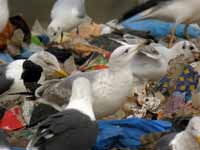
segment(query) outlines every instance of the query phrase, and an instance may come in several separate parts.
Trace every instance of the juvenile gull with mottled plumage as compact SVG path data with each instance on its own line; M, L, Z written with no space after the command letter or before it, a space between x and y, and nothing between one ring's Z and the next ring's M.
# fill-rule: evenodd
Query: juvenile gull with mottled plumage
M131 70L131 66L130 68L132 58L140 47L143 46L143 42L142 44L130 45L124 45L119 47L113 52L111 56L108 64L109 68L107 69L96 71L91 71L82 73L78 73L71 76L66 79L55 81L50 81L45 84L38 89L37 88L36 95L41 98L38 100L45 103L49 103L57 109L60 110L62 109L60 107L64 104L64 99L67 103L69 97L71 93L71 89L72 83L76 78L81 77L85 77L91 81L92 87L92 93L94 97L94 102L93 107L95 115L99 118L107 116L112 114L116 112L126 101L131 89L133 85L133 76Z

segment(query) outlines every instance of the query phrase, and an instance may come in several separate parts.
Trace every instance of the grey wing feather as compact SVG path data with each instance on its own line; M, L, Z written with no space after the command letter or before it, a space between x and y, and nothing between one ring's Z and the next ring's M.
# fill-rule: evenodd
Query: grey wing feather
M13 83L14 81L14 79L10 79L6 78L6 71L7 65L0 65L0 94L2 94L8 90L9 90L9 89Z
M140 52L138 53L141 53L153 59L160 59L161 56L158 50L152 46L146 46L138 51Z
M156 150L172 150L172 147L169 145L170 143L176 135L178 133L171 133L166 135L162 137L160 138L162 139L158 140L158 142L156 144Z
M80 0L80 2L78 6L78 17L81 18L85 18L86 14L85 5L85 1L84 0Z
M84 77L88 79L91 83L95 79L95 75L100 71L89 71L91 72L86 72L82 73L82 72L72 75L67 78L58 80L53 80L45 82L43 85L36 90L36 96L41 97L42 97L46 100L52 103L56 103L57 105L61 106L66 103L68 103L69 99L71 95L72 84L75 79L79 77Z

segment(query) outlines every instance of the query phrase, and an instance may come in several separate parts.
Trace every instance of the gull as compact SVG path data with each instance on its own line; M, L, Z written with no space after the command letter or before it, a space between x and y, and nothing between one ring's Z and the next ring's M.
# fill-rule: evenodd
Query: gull
M171 133L160 138L156 145L156 150L196 150L200 149L200 117L196 116L197 117L194 117L190 120L188 125L185 130L179 133Z
M1 98L3 101L6 95L6 97L10 94L12 94L22 92L27 92L27 88L31 90L33 87L33 89L46 80L48 76L51 76L55 78L66 77L66 72L62 71L56 58L51 54L47 52L39 52L34 54L27 60L23 59L14 61L9 64L0 65L0 90Z
M193 23L197 22L200 18L200 1L198 0L150 0L129 11L119 20L122 21L130 17L139 13L144 12L141 14L141 18L132 21L134 22L149 19L157 19L162 20L168 22L173 22L175 23L172 28L171 33L171 38L169 43L169 47L172 47L172 44L174 40L176 31L176 27L177 25L182 23L186 24L184 31L185 37L189 38L187 31L188 26Z
M101 118L110 115L114 113L125 103L133 85L133 76L131 70L130 64L133 57L137 51L144 43L140 44L132 45L127 44L119 47L115 49L110 58L108 64L109 68L103 70L84 72L80 72L72 75L65 79L55 81L55 80L44 83L43 85L36 90L36 96L39 97L39 101L43 103L49 104L58 110L62 110L62 105L64 105L65 100L67 106L69 96L71 95L71 89L72 83L76 78L80 77L84 77L90 80L92 87L92 93L94 97L93 109L96 117Z
M135 77L141 82L154 81L158 81L165 75L166 75L169 68L169 62L179 56L183 56L186 60L192 58L190 59L194 58L193 56L193 52L199 52L198 48L191 42L189 41L182 41L178 42L171 48L170 49L160 44L155 43L151 43L151 44L144 47L137 52L132 59L132 72Z
M98 133L98 125L95 120L95 116L93 111L92 104L94 100L92 94L92 88L89 80L85 78L81 77L74 80L72 87L72 94L69 101L69 105L62 111L49 117L39 125L38 129L36 133L28 145L28 149L33 147L39 150L56 150L54 149L63 150L88 150L92 148L96 142L97 137Z
M54 78L66 77L68 75L65 71L64 72L61 68L57 58L52 54L46 51L42 51L38 52L30 56L29 59L30 60L39 65L42 66L43 69L45 73L45 80L46 80Z
M88 17L85 10L85 0L57 0L52 9L51 14L51 22L48 27L47 30L48 33L51 39L53 40L59 36L61 35L61 40L63 36L63 32L67 32L77 27L84 21L88 19Z
M8 4L8 0L0 0L0 17L1 15L0 20L0 32L2 32L6 25L7 25L9 17L9 11Z

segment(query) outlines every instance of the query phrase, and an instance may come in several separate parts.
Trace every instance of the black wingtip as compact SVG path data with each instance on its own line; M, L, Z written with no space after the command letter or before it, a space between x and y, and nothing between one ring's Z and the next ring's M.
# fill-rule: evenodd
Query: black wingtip
M131 17L140 13L157 5L161 3L162 2L166 2L171 0L150 0L142 4L132 8L133 9L128 10L125 14L124 13L120 19L119 17L119 23L120 23L130 18Z

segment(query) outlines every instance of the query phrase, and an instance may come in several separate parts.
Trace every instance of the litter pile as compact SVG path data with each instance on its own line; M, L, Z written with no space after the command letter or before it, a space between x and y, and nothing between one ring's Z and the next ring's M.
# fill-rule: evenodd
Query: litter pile
M79 26L79 33L73 31L63 37L59 37L52 43L47 33L37 20L31 30L25 20L19 16L15 16L10 18L9 22L4 30L0 35L0 62L2 66L11 64L20 59L26 59L33 60L39 65L40 59L36 60L32 56L40 52L48 52L54 56L46 55L42 58L48 67L41 65L43 70L57 65L50 62L56 57L59 64L58 70L64 70L62 76L75 76L80 74L80 72L100 71L110 68L109 58L114 56L111 53L121 46L126 46L125 42L135 45L139 43L145 43L145 46L140 49L135 57L132 65L133 83L132 89L127 100L116 113L102 118L98 121L99 129L99 133L94 150L129 149L153 149L160 137L174 131L178 132L184 130L193 116L200 115L200 84L199 80L200 68L200 43L198 38L191 41L185 41L179 38L171 49L166 48L166 39L161 40L157 43L153 42L154 38L148 32L125 29L115 29L109 26L95 23L85 23ZM27 85L28 93L24 91L13 91L9 93L2 92L4 88L0 87L1 96L0 97L0 128L6 131L9 136L9 141L14 149L25 148L35 132L37 125L43 121L49 116L58 112L65 103L64 97L66 91L58 90L62 85L60 77L47 71L45 75L46 80L36 84ZM49 96L49 101L37 100L38 95L46 98ZM120 86L119 95L124 89L122 84L115 84ZM37 78L37 73L31 72L32 78ZM52 88L47 84L49 81L56 86ZM38 91L36 97L32 92ZM161 25L157 22L153 27ZM58 89L56 94L51 92L56 91L56 87ZM6 78L4 76L1 86ZM46 92L43 88L50 89ZM122 80L119 75L118 81ZM190 34L194 34L193 29ZM146 39L150 39L148 43ZM35 68L39 68L36 64ZM29 71L27 67L27 75ZM23 79L27 79L25 75ZM117 99L116 95L113 99ZM174 52L169 53L170 50ZM163 54L168 57L165 58Z

